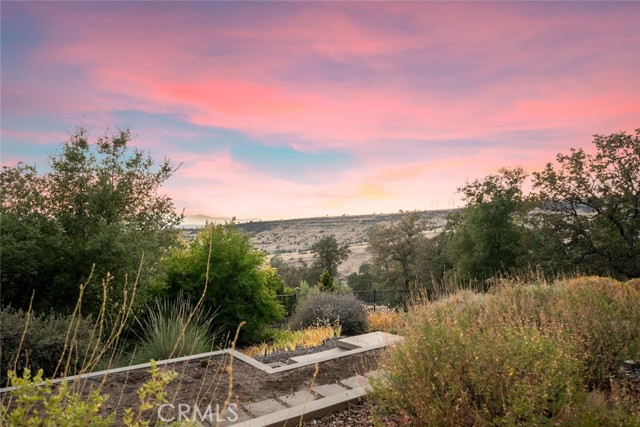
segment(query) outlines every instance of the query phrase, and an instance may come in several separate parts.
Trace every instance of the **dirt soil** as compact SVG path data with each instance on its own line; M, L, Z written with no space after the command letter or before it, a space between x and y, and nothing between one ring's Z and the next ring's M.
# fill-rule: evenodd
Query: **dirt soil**
M228 396L231 375L231 399L229 403L240 405L278 397L316 385L330 384L349 377L376 369L379 351L372 351L319 363L317 374L315 365L298 368L275 374L267 374L237 359L233 359L233 367L230 375L231 357L227 355L213 357L161 366L160 369L173 370L179 374L167 388L167 398L170 403L196 405L205 407L209 404L222 408ZM151 378L147 368L133 371L111 374L106 377L99 377L83 380L75 384L76 390L86 393L101 386L101 394L108 394L109 398L102 406L101 413L106 414L116 411L116 425L122 425L121 417L125 408L132 408L136 411L139 406L138 389ZM156 414L149 414L152 426L155 422Z

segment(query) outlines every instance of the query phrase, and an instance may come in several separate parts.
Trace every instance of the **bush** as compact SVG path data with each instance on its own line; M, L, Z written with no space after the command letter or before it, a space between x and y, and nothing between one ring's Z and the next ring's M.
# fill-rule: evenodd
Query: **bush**
M611 382L625 358L637 358L640 348L640 295L627 285L613 280L598 278L579 278L553 285L502 285L486 295L463 291L442 300L416 307L410 312L405 341L393 350L387 365L389 376L375 385L374 396L383 406L403 413L416 425L591 425L592 420L614 420L631 419L640 412L638 405L616 406L616 413L606 414L605 408L615 404L615 398L598 407L587 404L588 398L598 392L611 396Z
M140 340L136 348L134 359L135 363L147 363L151 360L162 360L174 357L178 357L208 352L215 346L215 334L211 333L211 326L215 316L199 307L194 313L194 306L186 296L180 294L174 299L157 299L155 304L147 307L147 313L138 323L141 330L138 334ZM193 316L188 323L188 318L192 312Z
M365 308L361 301L351 294L343 294L323 293L313 292L304 297L298 303L294 314L291 320L291 324L293 328L302 328L319 325L333 325L340 324L342 328L342 332L347 335L356 335L366 332L367 328L367 320Z
M217 313L213 326L222 328L224 333L233 338L239 325L245 322L238 341L244 344L253 342L263 327L282 318L285 310L276 298L278 290L283 290L283 284L275 269L266 265L266 254L253 246L248 235L239 231L233 223L222 225L209 225L201 229L192 241L179 248L174 248L163 262L161 267L163 279L166 284L165 295L174 298L180 291L194 298L198 298L204 293L206 306Z
M68 374L71 375L81 368L88 351L98 342L94 337L94 322L89 318L75 318L59 314L38 314L31 312L27 329L22 340L27 320L27 312L20 310L15 310L9 307L0 310L0 362L2 368L2 380L4 384L9 369L13 369L17 351L20 347L20 354L16 364L16 369L18 373L28 366L33 370L42 369L45 375L49 376L53 375L60 360L64 357L71 355ZM72 332L67 342L68 331ZM75 340L71 339L75 334Z
M153 360L150 369L151 378L138 389L139 403L135 409L128 407L121 411L122 417L121 423L116 423L116 410L103 415L101 408L108 397L100 387L84 395L76 389L77 383L64 382L54 386L50 379L44 380L42 369L33 378L29 369L25 369L22 377L18 377L13 370L9 372L10 385L16 388L10 392L9 404L5 406L5 401L0 402L0 424L6 423L11 426L18 427L42 426L81 427L87 426L102 427L112 426L118 424L128 427L148 426L158 407L167 401L167 386L178 374L173 371L160 371Z

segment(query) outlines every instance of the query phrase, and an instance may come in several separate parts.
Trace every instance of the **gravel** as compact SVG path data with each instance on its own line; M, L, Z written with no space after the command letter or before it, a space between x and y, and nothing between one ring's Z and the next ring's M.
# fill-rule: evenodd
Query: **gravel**
M302 427L377 427L381 426L390 427L401 427L412 426L409 422L398 415L385 415L381 414L376 405L365 398L355 403L350 404L348 408L337 412L332 413L320 418L303 422Z

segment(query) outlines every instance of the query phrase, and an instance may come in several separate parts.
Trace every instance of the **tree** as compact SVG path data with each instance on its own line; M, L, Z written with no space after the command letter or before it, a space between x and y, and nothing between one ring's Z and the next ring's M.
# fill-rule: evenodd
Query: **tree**
M80 283L88 283L83 306L85 313L97 312L102 279L110 275L108 300L120 301L126 282L132 283L139 274L139 293L145 294L150 282L153 264L176 239L175 226L181 222L182 216L177 214L170 198L159 193L159 188L176 170L167 158L156 167L153 159L143 151L128 146L132 139L130 130L108 131L91 145L86 129L78 127L50 158L50 173L38 174L35 167L22 164L12 167L4 167L0 175L2 254L2 303L26 309L32 292L36 292L34 308L40 310L68 311L78 299ZM144 264L139 268L144 253Z
M286 288L293 289L298 288L303 281L308 281L311 274L310 269L305 262L298 266L292 265L288 263L279 255L274 255L269 262L272 267L276 269L278 274L283 281Z
M347 259L351 252L347 244L339 245L334 235L331 235L323 237L311 246L311 250L314 254L314 267L318 269L321 273L325 271L332 277L337 277L338 273L337 269L340 264Z
M596 151L593 156L582 149L571 149L570 154L557 154L557 167L551 163L547 164L544 170L534 174L534 186L546 220L542 231L549 235L559 236L564 251L560 254L564 261L596 274L613 274L622 278L640 277L640 129L636 129L635 135L620 132L605 136L595 135L593 141Z
M385 279L384 285L389 288L402 288L407 295L413 286L418 284L417 266L420 261L419 256L419 248L425 239L424 233L429 223L424 220L419 212L412 212L397 222L389 225L376 225L368 230L368 249L372 255L372 263L374 269L384 275Z
M448 221L446 231L449 236L448 253L458 277L483 280L501 271L506 271L518 265L521 254L520 242L524 223L518 220L518 213L526 213L526 200L522 191L522 184L527 176L522 168L501 169L499 175L490 175L482 179L468 183L458 189L467 205L461 214L453 215Z
M358 272L350 274L347 279L347 285L355 291L366 291L378 288L380 279L379 280L379 275L374 272L374 269L371 263L365 262L359 266Z
M282 307L276 298L276 293L285 286L273 267L268 266L265 253L252 246L248 235L240 232L233 223L222 225L208 225L199 232L193 241L180 247L172 249L170 254L162 263L162 274L168 295L178 295L181 291L195 299L204 294L205 302L216 314L214 325L229 334L234 334L240 322L248 322L242 330L241 341L248 342L256 338L262 327L281 318L284 312Z

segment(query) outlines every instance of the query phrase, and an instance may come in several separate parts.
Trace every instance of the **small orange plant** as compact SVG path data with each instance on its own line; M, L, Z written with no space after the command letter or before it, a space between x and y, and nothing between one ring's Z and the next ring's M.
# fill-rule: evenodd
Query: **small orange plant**
M377 307L375 311L369 311L367 314L367 322L371 331L379 331L391 333L398 333L406 327L406 316L402 313L400 313L387 307L381 306L382 307Z

